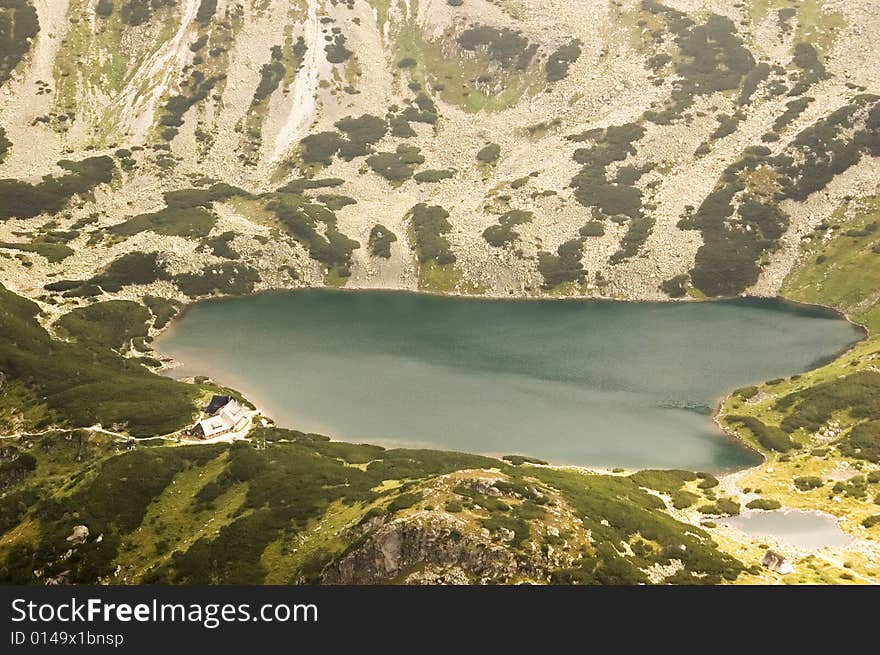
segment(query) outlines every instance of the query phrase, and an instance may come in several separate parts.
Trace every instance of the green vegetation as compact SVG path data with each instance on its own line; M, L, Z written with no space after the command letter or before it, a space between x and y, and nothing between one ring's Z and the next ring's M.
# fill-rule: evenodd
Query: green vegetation
M285 76L287 71L282 60L283 56L282 47L277 45L272 48L269 62L261 67L260 74L260 80L254 93L252 102L252 106L256 106L263 100L271 96L278 87Z
M800 491L804 492L819 488L824 485L821 478L817 476L801 476L794 478L793 482L795 487Z
M684 490L680 490L672 493L671 498L673 507L680 510L692 507L700 498L699 496L691 492Z
M299 156L301 161L306 164L313 164L318 163L329 166L332 162L332 158L338 153L342 145L342 140L340 135L334 131L326 131L310 134L301 140L299 146Z
M159 123L162 127L161 135L167 141L171 141L177 134L184 121L184 116L193 106L206 99L218 83L225 79L225 74L207 77L199 68L194 68L191 72L186 84L182 84L183 91L169 98L159 119Z
M687 295L687 291L690 278L689 274L680 274L661 283L660 288L661 290L672 298L681 298Z
M710 474L703 472L697 472L697 478L701 480L697 485L699 489L704 490L713 489L719 486L719 482L717 478Z
M411 79L410 88L428 90L448 104L456 105L469 112L503 110L516 104L526 92L537 93L546 85L544 73L537 65L538 44L530 42L520 33L511 29L478 24L460 27L440 34L433 34L413 15L408 15L395 25L396 61L401 75ZM437 111L435 106L429 113L433 116L432 125L437 119ZM380 10L380 29L382 23Z
M155 329L163 329L178 312L181 306L178 301L148 295L144 297L144 303L150 310L154 317L154 321L153 325Z
M573 156L576 162L583 166L571 182L575 197L583 206L592 208L593 212L603 218L618 215L625 217L630 221L630 226L619 251L612 256L611 263L617 263L636 254L653 227L654 220L642 215L642 192L634 185L635 179L624 179L628 184L619 181L609 182L606 173L608 167L614 162L624 160L627 156L636 152L634 144L644 135L644 127L633 123L603 129L595 129L579 134L568 136L568 140L579 143L592 142L591 146L576 149Z
M556 582L595 583L648 582L642 571L677 558L685 567L666 582L711 584L737 578L743 565L719 551L706 532L668 517L659 501L626 478L511 465L486 457L428 450L393 449L337 442L295 431L270 428L253 431L253 442L192 447L130 447L118 452L104 435L75 434L69 440L48 434L18 452L11 465L22 471L13 490L0 498L0 582L35 583L63 574L69 583L119 582L213 584L223 583L320 582L327 571L364 544L387 515L437 503L473 530L487 529L492 537L526 558L536 543L567 549L571 534L547 535L540 527L547 519L547 507L563 504L591 535L574 566L546 571ZM451 494L436 496L440 476L462 472ZM77 524L87 525L91 534L83 544L71 545L66 538ZM501 478L488 483L468 477L469 470L497 469ZM319 536L325 523L330 525L327 537Z
M723 114L719 114L716 118L719 124L715 131L712 133L711 138L716 139L721 139L734 133L737 129L740 122L745 118L744 114L740 112L737 112L732 115Z
M132 301L118 300L103 302L74 309L60 318L56 324L58 335L73 339L78 343L96 349L109 347L115 350L123 350L134 338L147 336L147 322L150 316L146 307Z
M411 128L410 122L423 123L433 125L437 123L439 117L436 105L432 99L423 92L419 92L399 113L389 112L388 117L392 135L401 138L407 138L416 137L416 132Z
M351 255L354 250L360 247L360 243L338 231L336 215L325 205L317 203L301 195L279 191L266 206L272 211L288 233L308 250L311 257L323 264L341 278L350 277ZM318 221L324 224L323 236L317 229Z
M449 233L452 227L448 220L449 214L446 210L439 206L431 206L421 203L413 207L409 213L410 226L414 236L417 256L421 263L433 261L442 266L456 262L456 257L452 252L449 242L443 235Z
M720 498L713 503L704 505L697 508L700 513L715 516L735 516L740 514L740 504L732 499L726 498Z
M0 125L0 163L2 163L6 158L12 146L12 143L7 137L5 129Z
M673 34L676 50L672 55L661 53L662 59L655 60L654 67L658 72L671 62L676 73L683 78L669 97L660 111L651 110L644 113L644 119L663 125L671 124L693 105L695 97L722 91L734 91L744 84L739 98L748 101L757 85L756 79L750 76L756 65L754 58L743 43L732 20L724 16L710 13L702 24L697 24L684 13L666 6L655 0L642 0L642 9L665 25L665 29Z
M643 470L629 476L629 478L640 487L644 487L656 490L669 495L672 495L683 487L686 482L697 480L697 475L693 472L681 470Z
M0 220L11 218L30 218L43 213L54 214L63 208L72 196L87 193L100 184L107 184L112 180L115 167L113 159L107 156L99 156L85 159L77 162L67 160L59 161L57 165L69 173L57 177L45 176L41 182L35 184L9 179L0 180Z
M880 374L875 371L860 371L850 375L812 386L781 397L775 404L774 409L787 412L781 424L782 429L791 432L802 428L812 432L816 431L838 412L846 412L854 419L880 419Z
M490 165L496 163L500 156L501 150L499 144L489 143L478 151L476 157L477 161L483 164Z
M782 506L780 502L775 500L759 498L751 501L746 504L746 509L770 511L780 509Z
M346 37L340 32L333 35L333 40L325 46L326 58L329 63L338 64L346 62L354 53L345 46Z
M65 297L86 297L100 295L101 291L110 292L119 292L125 285L150 284L159 280L169 279L164 266L160 261L157 253L132 252L126 254L115 260L111 264L88 280L62 280L47 284L44 288L49 291L61 291Z
M583 253L583 239L572 239L561 244L555 254L544 251L538 252L538 269L544 278L543 289L550 290L566 282L575 282L579 283L584 281L585 274L581 260Z
M814 99L809 97L804 97L789 101L786 105L786 111L777 118L773 125L773 132L778 133L782 132L785 128L800 116Z
M865 477L861 475L856 475L845 481L839 481L834 484L832 488L832 496L841 495L852 498L864 500L867 496L867 482Z
M167 274L156 253L133 252L128 253L113 261L107 268L90 279L89 283L101 286L106 292L119 292L125 285L150 284L159 280L167 279Z
M676 521L662 511L663 503L656 497L640 489L634 481L624 477L589 475L552 469L534 469L534 476L561 492L590 531L597 551L585 556L575 568L561 571L554 575L554 582L590 584L632 584L646 581L641 569L645 569L655 562L666 562L673 557L684 562L684 569L666 581L671 583L710 584L735 580L743 569L737 560L718 551L717 546L703 530ZM625 562L618 545L622 542L627 542L636 535L657 543L659 547Z
M778 208L778 202L787 199L802 201L811 194L824 188L832 178L859 161L863 154L880 151L880 97L862 95L800 133L788 148L779 155L771 158L769 149L760 146L748 148L743 158L726 169L718 186L704 201L694 215L680 220L679 228L700 230L703 238L691 276L694 286L707 295L724 296L739 294L758 279L762 255L776 248L789 223L788 217ZM762 171L770 171L774 192L768 193L748 188L747 180ZM736 199L740 201L739 210L733 210Z
M792 61L796 67L800 69L800 74L794 87L788 95L795 96L800 96L816 83L828 77L827 73L824 66L821 61L815 48L812 44L804 42L800 42L795 45L794 52L794 56Z
M865 518L862 522L862 526L866 528L866 529L870 529L880 524L880 514L875 514Z
M372 146L379 142L387 133L388 125L384 119L367 114L356 117L346 117L336 122L335 126L346 135L347 139L341 142L339 150L340 156L347 161L360 156L365 156L372 152Z
M605 235L605 228L603 222L594 220L592 221L588 221L585 225L580 228L579 233L581 237L601 237Z
M168 448L140 449L92 464L93 481L74 487L71 492L54 499L45 491L38 490L40 513L41 534L36 542L6 550L0 577L5 583L36 583L32 572L33 562L53 562L46 571L46 575L56 575L63 570L68 570L71 582L95 582L113 573L113 560L122 547L122 536L135 530L146 516L151 501L169 486L177 474L190 467L202 465L219 455L221 448L209 447L194 449L174 449ZM66 536L70 533L72 517L104 537L100 540L93 539L76 549L69 559L60 557L65 550Z
M217 0L201 0L199 7L196 14L196 21L202 25L206 25L210 23L213 18L217 8Z
M771 68L769 64L765 62L760 62L745 76L737 103L740 106L749 105L760 84L767 80L771 72Z
M219 498L237 485L245 485L246 491L238 516L228 525L176 553L150 576L155 581L180 583L261 582L267 573L260 556L269 544L280 537L290 539L306 532L335 501L353 508L363 507L384 497L376 490L384 480L404 477L414 479L446 473L465 467L487 466L493 461L486 458L433 451L385 450L375 447L333 443L299 433L276 430L261 430L255 436L272 438L264 449L257 450L251 444L237 444L229 448L229 464L211 486L209 496L200 492L201 499ZM306 578L314 581L332 560L332 553L318 565L287 572L288 581ZM420 501L420 494L410 492L396 496L388 507L388 511L398 511ZM343 542L336 545L340 556L347 545ZM349 465L362 463L365 458L370 462L363 468ZM279 436L289 440L285 443L274 442Z
M323 204L332 211L338 211L347 206L357 204L356 200L348 196L336 194L319 194L316 198L319 202Z
M513 68L524 70L528 67L537 51L537 45L532 44L518 32L504 28L496 28L485 26L481 26L464 30L458 38L458 44L463 50L470 51L484 49L490 59L506 69Z
M521 455L507 455L502 457L503 460L513 465L518 466L524 464L530 464L545 465L549 462L537 458Z
M774 450L780 452L786 452L794 449L799 446L792 440L787 432L779 427L767 425L756 418L751 416L747 416L727 415L726 420L732 424L740 424L752 433L760 445L767 450Z
M325 188L334 188L342 185L345 181L339 178L326 178L312 179L302 178L293 180L277 190L277 193L288 193L296 195L302 195L304 191Z
M530 223L535 215L532 212L524 210L512 210L505 213L499 217L497 225L492 225L485 229L482 235L487 242L494 247L503 247L513 242L519 237L519 233L513 229L515 226Z
M527 522L521 518L514 515L510 516L502 515L493 515L487 518L481 519L480 524L491 533L495 533L505 529L513 534L513 538L509 542L512 548L521 548L523 544L530 536L530 528Z
M450 500L445 503L444 508L445 511L451 513L458 513L462 511L463 507L462 503L456 500Z
M368 243L369 250L372 256L388 259L391 255L391 244L397 241L397 236L388 228L380 224L376 224L371 230Z
M137 215L122 223L109 228L110 233L122 236L132 236L141 232L149 231L168 236L195 237L205 237L213 228L216 222L216 215L209 209L198 206L192 207L167 207L156 212Z
M868 227L880 221L880 200L877 196L849 201L823 223L809 239L801 241L803 265L784 281L783 293L794 300L832 305L847 313L854 320L866 325L874 332L880 329L880 306L867 300L880 289L880 259L874 250L880 245L880 232ZM845 224L847 229L834 229Z
M152 17L154 11L164 6L172 6L175 0L123 0L120 13L124 23L131 26L137 26L148 22Z
M880 463L880 420L873 420L856 425L836 443L842 455L875 463Z
M0 87L8 80L12 72L28 52L40 28L37 13L30 0L0 0ZM0 161L2 161L2 154L0 154Z
M218 265L209 265L204 267L200 273L194 274L188 273L175 275L172 279L181 291L191 297L220 294L231 295L244 295L252 292L256 283L261 281L260 275L251 267L235 262L224 262Z
M200 188L180 189L164 193L163 198L168 208L175 209L183 209L197 207L209 208L214 202L227 200L236 196L247 198L251 195L244 190L225 183L216 183L207 188Z
M239 255L230 245L236 236L235 231L227 231L218 235L203 240L199 247L200 250L209 250L214 256L232 260L239 259Z
M610 263L616 264L637 255L640 249L652 231L655 224L655 218L648 216L637 216L630 221L627 231L621 241L619 249L609 259Z
M419 147L402 144L393 152L378 152L367 158L366 162L374 171L393 184L399 184L412 177L416 167L424 163L425 159L421 154Z
M418 288L425 291L444 293L462 292L481 293L479 286L461 285L463 275L452 263L438 264L434 259L419 263L418 271Z
M330 165L334 156L339 156L348 162L357 157L366 156L375 151L372 147L385 136L388 130L388 124L384 119L367 114L358 117L346 117L336 122L335 127L340 131L327 131L310 134L300 141L299 158L305 164L315 164Z
M847 25L844 14L840 11L832 9L818 0L804 0L793 4L785 0L759 0L751 4L752 21L756 24L763 20L775 9L777 22L781 32L799 42L811 43L821 51L826 52L834 43L839 32ZM792 24L796 20L796 29Z
M392 500L387 509L389 513L393 513L410 508L422 501L423 497L420 493L403 493Z
M554 82L567 78L569 67L581 57L581 47L582 43L579 39L575 39L567 44L561 46L549 56L545 65L546 77L548 82Z
M74 253L73 249L64 244L37 241L30 243L22 243L0 242L0 248L5 249L12 249L24 252L31 252L43 256L50 263L58 263Z
M95 8L95 12L98 17L105 19L109 17L113 14L114 6L114 0L98 0Z
M424 183L437 183L443 180L454 177L455 171L450 169L428 169L414 174L415 181L421 184Z
M37 321L38 307L0 287L0 335L0 366L12 384L19 384L40 399L34 403L44 409L33 419L34 429L54 425L89 426L99 422L106 427L117 426L136 436L163 434L181 428L192 419L194 398L199 394L199 388L154 375L135 362L120 358L109 349L119 346L120 335L137 332L136 322L144 310L133 303L110 306L104 303L86 308L59 324L80 340L70 343L53 339ZM4 392L0 397L0 408L16 399ZM108 311L121 326L103 325Z
M768 452L768 464L742 480L740 484L758 488L786 507L823 511L836 515L847 530L853 530L877 510L869 504L877 492L869 487L880 479L879 474L867 467L880 462L880 406L875 400L880 392L880 375L874 370L877 348L876 338L872 336L831 362L812 371L739 391L724 403L720 420L748 438L758 435L738 417L748 414L756 426L778 426L793 443L804 444L783 454ZM783 284L783 294L792 299L830 305L871 328L872 335L878 326L875 298L880 284L880 267L872 250L879 237L872 228L877 216L876 197L846 199L842 206L817 226L813 234L802 240L802 264L790 274ZM835 473L845 467L866 471L841 481ZM834 147L845 147L845 139L838 139ZM843 158L840 167L848 164Z

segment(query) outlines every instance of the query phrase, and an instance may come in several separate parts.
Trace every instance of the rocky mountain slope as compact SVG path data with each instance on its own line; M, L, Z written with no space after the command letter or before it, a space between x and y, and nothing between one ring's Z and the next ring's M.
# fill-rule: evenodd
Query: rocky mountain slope
M179 382L156 375L150 338L193 298L311 285L416 289L466 294L587 296L657 299L776 294L837 307L876 333L879 280L877 214L880 143L880 54L872 39L880 24L880 6L868 0L664 0L0 0L0 495L0 581L18 583L113 582L446 582L716 583L780 581L782 577L756 566L768 544L718 526L716 517L780 506L823 510L838 517L852 541L818 556L774 543L797 567L789 582L875 582L880 578L877 336L816 371L738 391L724 402L718 421L766 455L765 465L724 478L682 471L592 472L558 469L532 461L344 444L263 424L243 444L181 445L173 436L219 388L209 380Z
M201 295L322 284L512 295L552 294L625 298L775 294L798 254L799 241L846 197L873 194L877 184L879 61L872 37L880 23L880 8L872 2L758 0L736 3L705 1L370 0L2 0L0 138L0 276L11 289L36 300L53 315L92 296L140 298L147 294L184 301ZM130 252L155 253L154 260L107 288L100 276Z
M231 584L356 583L523 583L571 582L601 584L674 583L712 584L761 579L761 570L724 553L706 531L667 516L662 494L645 488L662 480L664 490L697 478L693 474L645 472L628 477L565 471L471 455L328 442L319 436L266 428L255 432L251 443L188 447L124 448L105 437L78 432L46 435L4 447L0 455L26 472L13 481L8 465L1 471L0 578L6 584L117 583ZM130 499L120 505L119 493Z

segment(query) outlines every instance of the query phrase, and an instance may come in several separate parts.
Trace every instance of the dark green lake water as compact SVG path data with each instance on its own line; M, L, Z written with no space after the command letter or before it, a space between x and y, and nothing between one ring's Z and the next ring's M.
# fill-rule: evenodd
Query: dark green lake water
M184 363L170 372L176 376L208 375L245 393L280 425L351 441L440 448L492 454L528 454L557 463L634 468L667 467L720 471L756 463L756 456L722 434L713 424L709 411L724 395L740 386L801 372L834 355L863 335L853 326L826 313L777 301L757 300L681 304L463 299L395 292L306 290L204 302L191 307L156 344L158 350Z

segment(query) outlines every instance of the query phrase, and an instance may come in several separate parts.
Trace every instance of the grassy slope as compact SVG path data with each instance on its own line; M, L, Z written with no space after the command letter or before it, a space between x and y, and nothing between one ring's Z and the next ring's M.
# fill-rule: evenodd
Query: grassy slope
M789 2L785 0L752 0L751 12L753 21L758 23L766 19L771 11L776 12L780 9L793 8L797 11L789 23L796 26L795 41L808 41L813 44L822 52L826 52L833 47L838 32L846 27L846 21L844 16L840 11L823 10L823 3L819 0L806 0L796 3Z
M372 509L384 509L395 499L414 490L425 498L394 516L460 502L468 528L530 525L527 545L552 545L541 530L548 517L523 519L520 498L510 510L488 509L448 487L436 488L439 474L450 471L463 478L498 462L473 457L427 452L395 451L320 442L276 443L265 450L219 447L141 449L125 454L104 437L78 432L63 432L15 445L37 457L37 470L0 493L0 569L3 579L30 573L33 563L48 564L47 576L69 567L77 580L259 581L274 582L309 579L350 545L346 531ZM129 430L150 434L189 420L196 388L160 381L136 364L128 365L106 351L107 344L64 343L51 339L34 319L36 307L0 289L0 334L11 335L12 348L0 346L0 369L7 373L0 400L0 424L25 415L28 427L64 418L76 424L129 418ZM585 550L577 564L552 573L561 579L594 582L620 581L635 572L607 549L625 543L647 549L640 566L660 557L666 548L686 542L704 555L716 575L732 565L709 545L704 552L684 532L685 526L662 513L652 497L619 478L503 467L505 477L534 479L600 536L599 547L592 548L572 523L561 526L568 547ZM880 320L874 307L880 274L872 249L874 235L808 244L807 265L787 282L786 294L795 299L832 304L872 327ZM868 501L839 495L828 499L830 484L817 491L795 492L791 480L806 474L828 475L843 460L835 450L820 458L805 448L786 458L771 453L772 476L766 466L750 474L739 486L760 484L765 498L779 498L788 506L820 507L845 516L846 526L854 530L868 511L877 486L869 487ZM531 73L511 76L506 93L494 101L464 83L475 75L477 63L450 62L415 32L401 39L399 56L413 56L418 64L411 74L421 82L452 78L441 96L469 110L503 108L543 82ZM773 399L869 367L878 349L876 339L861 345L845 358L802 377L761 387L774 398L750 404L733 397L724 410L755 415L769 425L779 425L790 412L773 410ZM78 521L107 538L80 548L70 563L52 563L52 556L68 546L64 538ZM798 38L833 39L830 31L809 32L829 23L812 0L799 9ZM458 282L454 268L426 267L419 286L452 291ZM820 563L808 567L812 581L839 582L840 570ZM128 65L113 57L106 64L114 89L122 84ZM787 5L779 0L755 2L758 13ZM690 481L684 488L711 501L715 495ZM78 383L58 391L62 376L79 376ZM113 336L113 348L122 346L131 330ZM806 447L810 437L801 431L794 438ZM739 552L753 562L759 549ZM838 416L846 428L855 421L845 414ZM389 3L379 0L380 23ZM95 377L95 383L82 385L82 374ZM21 460L5 454L2 465ZM382 463L371 471L373 457ZM857 568L871 574L862 561ZM113 30L103 38L118 38Z
M515 579L497 578L496 582L557 580L602 583L644 581L643 571L677 558L684 560L684 570L676 574L676 582L717 582L736 578L744 569L737 560L720 552L706 532L670 518L657 498L626 478L512 465L482 456L337 443L296 432L271 429L258 431L253 444L122 448L106 436L86 433L54 434L14 443L18 455L29 452L36 460L35 470L0 496L0 581L29 584L64 574L70 582L285 583L318 580L325 569L363 541L358 526L366 516L385 521L429 513L454 520L460 538L489 541L529 563ZM65 539L79 523L88 526L91 537L68 558L58 559L71 546ZM480 484L484 479L498 480L488 496ZM424 565L417 562L398 575L397 581Z
M480 54L469 58L458 57L450 58L444 52L454 35L449 34L435 40L427 39L418 25L411 19L401 26L396 38L395 63L411 57L417 63L411 70L411 78L424 86L436 89L437 85L441 85L439 96L445 102L456 105L469 112L488 111L500 111L514 106L526 93L539 94L545 85L540 67L534 63L525 71L502 71L498 74L500 78L500 92L488 93L473 82L486 72L489 65L487 58Z
M166 434L182 427L192 420L195 400L201 393L199 388L154 375L137 362L121 358L110 349L123 346L122 340L136 335L139 331L132 324L129 310L133 310L134 322L140 319L144 334L146 311L136 303L100 303L65 317L64 329L79 340L65 341L52 338L37 320L39 312L38 306L0 287L0 370L4 373L5 383L0 396L0 417L7 417L4 434L11 428L38 429L58 424L84 428L99 423L108 428L115 425L135 436ZM43 411L33 412L30 402L21 412L18 402L22 397L36 394ZM110 317L114 322L115 329L108 329L100 322ZM23 412L28 420L22 424L16 419L22 419Z
M880 196L852 201L849 207L840 208L827 222L829 229L816 232L803 248L804 265L785 281L782 294L794 300L829 305L846 313L855 322L865 325L875 337L880 329L880 254L873 249L880 249L880 228L868 227L880 223Z
M880 484L867 481L869 472L879 470L876 463L842 455L837 444L855 425L880 416L852 416L853 409L860 415L868 411L869 399L844 401L845 384L855 374L876 370L880 349L877 331L880 327L880 255L872 250L880 244L880 233L862 230L880 218L880 199L873 197L853 201L848 208L842 208L826 222L837 229L819 230L803 247L803 264L788 277L783 288L783 295L797 301L826 304L846 313L853 320L866 326L872 335L835 361L803 375L761 385L750 400L743 399L755 391L738 392L725 401L720 418L724 425L767 455L769 461L739 480L739 488L761 488L764 498L774 499L789 507L821 510L837 516L845 529L876 546L880 540L880 527L864 528L861 524L866 517L880 514ZM745 415L755 417L767 425L791 428L804 409L819 412L827 404L839 407L830 413L831 429L816 432L803 428L791 431L791 437L801 446L787 455L765 450L749 431L726 420L726 416ZM880 567L857 542L848 557L854 569L874 578L880 577ZM817 475L823 482L819 488L801 492L795 485L794 479ZM860 476L866 477L865 490L848 493L836 484ZM808 408L789 401L812 391Z

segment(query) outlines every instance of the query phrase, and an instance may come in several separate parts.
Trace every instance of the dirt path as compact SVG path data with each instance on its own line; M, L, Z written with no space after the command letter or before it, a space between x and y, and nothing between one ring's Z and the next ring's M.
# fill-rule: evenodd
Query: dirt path
M43 436L50 433L59 432L72 432L74 429L64 428L48 428L38 432L20 432L7 435L0 435L0 440L7 439L14 439ZM120 433L104 429L99 425L95 425L90 427L76 428L78 430L83 430L91 432L104 434L118 438L127 440L131 438L130 436ZM169 435L162 435L164 437Z

